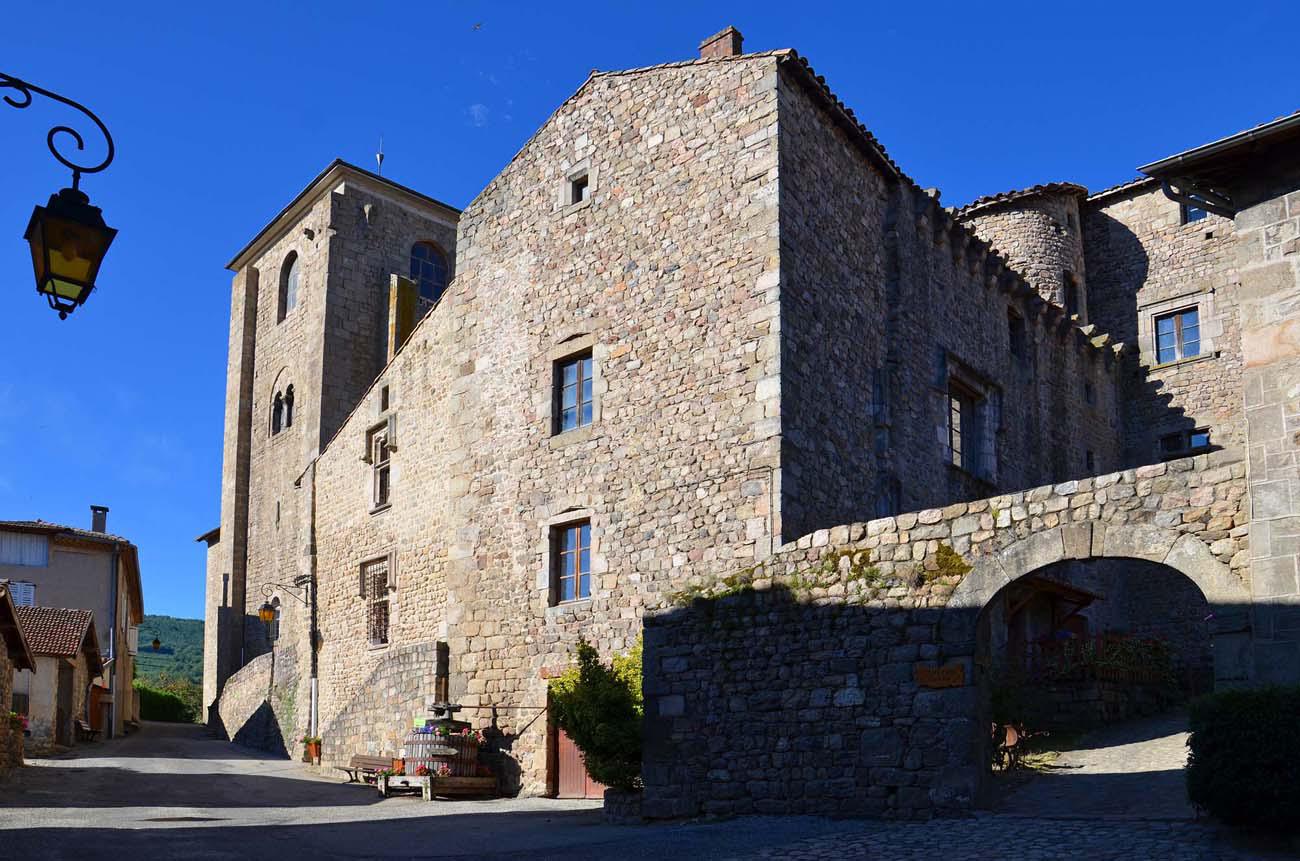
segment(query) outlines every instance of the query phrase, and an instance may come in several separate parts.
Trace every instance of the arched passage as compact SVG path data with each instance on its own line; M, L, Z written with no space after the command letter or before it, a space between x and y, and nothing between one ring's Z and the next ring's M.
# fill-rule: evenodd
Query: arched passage
M1159 563L1183 574L1202 592L1214 615L1209 628L1213 646L1214 682L1216 686L1246 682L1249 664L1249 594L1239 579L1195 535L1149 525L1122 524L1111 527L1100 521L1082 521L1032 533L997 552L978 559L947 602L941 621L941 636L949 651L959 653L968 645L973 655L979 614L999 591L1019 578L1064 561L1098 559L1135 559Z
M976 664L981 614L1003 589L1037 572L1074 561L1107 560L1134 560L1161 565L1185 577L1199 590L1211 612L1208 629L1212 652L1214 686L1229 686L1247 682L1250 642L1248 590L1196 535L1144 524L1109 524L1099 521L1080 521L1032 533L993 553L971 560L972 567L950 597L940 617L939 631L944 655L967 662L967 695L962 700L973 723L967 736L969 763L949 773L952 781L974 795L984 780L988 759L988 694Z

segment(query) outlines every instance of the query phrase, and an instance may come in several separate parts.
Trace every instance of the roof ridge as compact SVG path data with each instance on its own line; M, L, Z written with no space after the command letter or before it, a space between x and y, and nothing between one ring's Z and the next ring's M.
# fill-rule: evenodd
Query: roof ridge
M1054 181L982 196L962 206L952 210L956 217L964 217L979 209L990 208L997 205L1048 193L1071 192L1080 197L1086 197L1088 193L1087 187L1068 181Z

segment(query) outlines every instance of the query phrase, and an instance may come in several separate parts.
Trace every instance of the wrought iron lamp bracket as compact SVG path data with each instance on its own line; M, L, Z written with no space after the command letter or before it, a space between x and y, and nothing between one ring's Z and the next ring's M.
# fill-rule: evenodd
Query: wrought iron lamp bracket
M301 596L296 593L296 589L302 588L306 591L306 587L294 586L275 582L262 585L262 591L265 597L269 600L274 594L276 589L285 590L285 594L293 597L305 606L310 606L309 602L305 596Z
M56 125L47 132L47 145L54 158L72 171L73 177L72 189L79 189L80 175L98 173L108 167L115 157L115 144L106 126L95 113L79 103L16 77L0 72L0 89L14 89L18 95L5 94L2 99L11 106L20 109L28 108L33 103L33 94L38 94L71 107L85 115L98 129L105 139L107 149L104 158L97 163L83 164L73 160L59 150L60 134L70 136L78 151L85 151L85 141L80 132L70 126Z

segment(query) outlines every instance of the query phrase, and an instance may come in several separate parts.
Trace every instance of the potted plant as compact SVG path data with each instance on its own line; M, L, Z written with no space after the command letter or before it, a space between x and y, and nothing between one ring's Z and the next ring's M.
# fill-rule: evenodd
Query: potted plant
M304 735L301 740L304 745L304 761L313 764L319 764L321 753L321 746L322 740L320 736Z

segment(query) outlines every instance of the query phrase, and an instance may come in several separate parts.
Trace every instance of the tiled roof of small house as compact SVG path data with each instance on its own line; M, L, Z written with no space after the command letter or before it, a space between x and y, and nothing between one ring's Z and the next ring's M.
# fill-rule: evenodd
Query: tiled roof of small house
M1072 194L1082 198L1088 195L1087 189L1080 185L1068 182L1052 182L1021 189L1008 191L981 197L958 209L953 214L958 218L965 218L977 212L1003 204L1035 196L1047 194Z
M94 635L94 618L91 610L30 606L17 606L17 614L32 654L74 658L84 648L93 653L93 664L97 667L99 662L98 645Z

